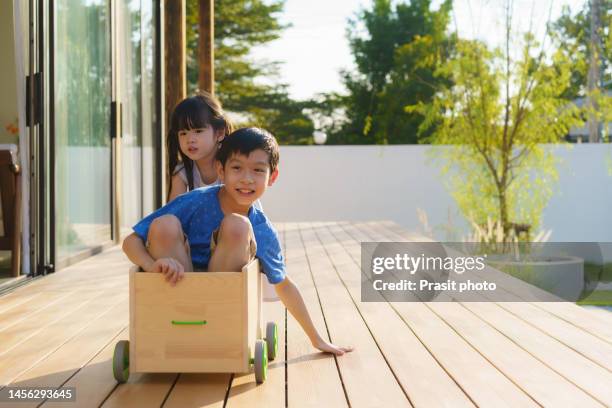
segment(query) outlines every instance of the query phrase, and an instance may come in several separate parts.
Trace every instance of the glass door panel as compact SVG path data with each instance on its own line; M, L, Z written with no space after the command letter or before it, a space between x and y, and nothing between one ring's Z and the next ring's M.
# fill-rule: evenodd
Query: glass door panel
M121 145L121 173L122 195L121 218L122 235L129 233L131 227L144 216L154 210L155 179L155 152L154 148L156 92L155 47L155 27L154 0L118 0L118 11L119 92L123 113L123 121Z
M123 112L121 151L121 173L122 197L121 226L123 230L132 226L141 218L142 210L142 104L141 96L142 90L141 61L141 23L140 0L118 0L118 21L119 85L119 93Z
M55 140L56 236L57 256L61 259L97 246L111 239L111 151L110 132L111 70L110 7L109 0L55 0L54 5L54 74Z
M141 19L142 45L142 62L141 66L142 76L142 163L143 198L142 208L144 216L156 210L156 168L162 164L156 162L156 154L158 133L160 125L157 117L158 87L156 56L157 45L156 41L157 37L156 23L159 2L155 0L143 0L141 5L142 15Z

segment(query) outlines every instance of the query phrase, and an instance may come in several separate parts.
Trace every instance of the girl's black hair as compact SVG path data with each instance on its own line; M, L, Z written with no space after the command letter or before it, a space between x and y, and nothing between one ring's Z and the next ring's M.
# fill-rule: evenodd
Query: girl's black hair
M233 130L233 126L230 121L226 118L220 103L215 97L206 92L200 92L195 95L184 99L176 105L171 116L170 125L167 140L168 164L168 187L167 198L168 200L171 188L171 179L175 172L176 166L181 162L183 163L188 183L188 191L193 190L194 186L193 173L194 162L185 155L180 149L178 138L178 131L185 130L203 128L211 125L215 131L223 130L225 136L229 135Z

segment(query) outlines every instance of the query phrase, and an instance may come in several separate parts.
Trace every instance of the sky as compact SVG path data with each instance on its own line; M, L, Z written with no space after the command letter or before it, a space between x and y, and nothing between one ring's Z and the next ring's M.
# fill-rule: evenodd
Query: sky
M372 0L287 0L284 11L280 18L281 22L291 24L291 27L285 30L280 38L266 45L252 50L252 58L256 60L266 60L283 62L280 68L280 81L289 85L290 95L296 99L307 99L318 93L344 90L340 76L340 69L353 69L353 62L346 36L347 21L361 9L371 7ZM454 0L454 13L450 29L458 31L461 37L483 39L493 46L502 44L503 40L504 8L505 0ZM569 5L573 13L581 9L586 0L513 0L514 20L515 33L527 31L531 20L533 29L540 41L544 36L545 25L548 20L549 12L552 20L559 16L563 5ZM437 8L442 0L433 0L433 7Z

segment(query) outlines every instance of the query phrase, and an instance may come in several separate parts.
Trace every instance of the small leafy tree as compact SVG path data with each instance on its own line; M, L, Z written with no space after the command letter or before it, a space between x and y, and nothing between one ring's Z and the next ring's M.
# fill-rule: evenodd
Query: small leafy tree
M430 104L421 103L405 107L408 112L418 111L425 116L420 132L434 129L427 140L434 144L452 146L436 149L444 160L443 173L462 214L477 225L484 225L492 219L501 225L504 241L518 235L522 240L529 240L529 232L539 227L541 213L552 192L552 185L558 179L554 155L543 144L561 142L570 127L580 124L580 110L562 97L570 82L570 63L561 51L547 57L543 49L536 51L539 46L531 34L524 35L520 56L513 58L510 47L510 17L507 21L505 50L490 50L482 41L458 40L452 57L438 69L437 75L450 79L453 86L439 90Z

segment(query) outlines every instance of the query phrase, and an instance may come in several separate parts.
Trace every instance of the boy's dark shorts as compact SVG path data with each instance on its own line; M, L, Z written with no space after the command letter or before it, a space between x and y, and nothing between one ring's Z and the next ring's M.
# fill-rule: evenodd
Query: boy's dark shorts
M210 248L211 258L217 245L219 229L219 227L213 231L211 235ZM251 238L250 242L250 246L249 250L250 252L249 263L254 259L256 255L257 247L255 240ZM184 239L184 244L186 248L189 255L190 255L190 248L189 244L188 239L185 233L183 233ZM194 267L195 272L206 272L206 269L198 268ZM151 243L147 240L145 244L146 249L148 250Z

